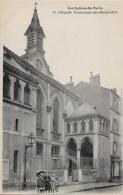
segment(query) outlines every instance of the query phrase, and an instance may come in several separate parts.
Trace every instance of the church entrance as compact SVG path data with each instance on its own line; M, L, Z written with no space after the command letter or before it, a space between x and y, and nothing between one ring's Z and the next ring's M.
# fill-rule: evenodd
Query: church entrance
M68 143L67 146L67 151L68 165L68 172L69 180L74 181L76 181L77 175L77 146L75 140L72 138L71 138Z

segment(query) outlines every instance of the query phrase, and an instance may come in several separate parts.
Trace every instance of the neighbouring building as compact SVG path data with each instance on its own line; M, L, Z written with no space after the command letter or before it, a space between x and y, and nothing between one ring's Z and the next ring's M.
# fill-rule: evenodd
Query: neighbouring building
M44 54L43 42L45 35L42 27L41 27L36 8L35 8L31 22L25 33L27 40L26 52L23 56L19 56L4 46L3 49L3 186L22 186L24 177L24 163L26 163L26 171L27 185L34 185L36 181L36 172L43 170L49 171L51 175L54 172L61 183L65 183L75 181L83 182L96 181L107 181L120 178L121 161L120 140L120 106L121 102L120 98L115 90L111 90L100 86L100 79L99 75L93 76L91 74L90 83L81 82L75 86L71 76L70 83L64 85L54 79L49 67L45 59ZM24 162L24 148L27 143L30 133L34 134L36 138L36 144L32 147L28 148L26 162Z

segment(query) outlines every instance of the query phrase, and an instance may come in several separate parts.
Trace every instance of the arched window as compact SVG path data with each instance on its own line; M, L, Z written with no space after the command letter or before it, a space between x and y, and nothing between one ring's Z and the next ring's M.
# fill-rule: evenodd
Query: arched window
M24 104L29 105L30 105L30 89L28 84L26 84L26 86L24 88Z
M81 131L84 132L85 132L85 123L84 119L81 123Z
M11 83L8 75L6 74L5 73L3 80L3 97L8 98L10 98L10 85Z
M36 127L40 134L40 131L42 127L43 119L42 121L43 111L43 96L41 92L39 91L41 90L37 90L37 114Z
M73 123L73 131L76 132L78 131L78 125L76 121Z
M91 140L89 139L91 138L86 137L85 139L84 137L84 141L81 146L80 156L81 154L80 162L80 166L83 168L88 169L93 168L93 145Z
M94 123L92 119L89 121L89 129L90 131L94 130Z
M60 150L59 146L52 146L51 151L52 165L52 169L58 169L59 167L59 160Z
M14 84L14 100L20 100L20 94L21 86L19 81L18 78Z
M69 122L67 122L67 132L70 132L70 126L71 126Z
M58 132L59 130L59 103L57 97L54 101L53 106L53 131Z

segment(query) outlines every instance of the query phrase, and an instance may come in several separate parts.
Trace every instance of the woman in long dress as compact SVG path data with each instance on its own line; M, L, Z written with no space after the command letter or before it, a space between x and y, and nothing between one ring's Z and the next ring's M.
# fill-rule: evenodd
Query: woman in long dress
M45 189L45 185L44 176L44 172L42 171L38 173L37 176L38 177L37 182L37 186L38 192L43 192Z

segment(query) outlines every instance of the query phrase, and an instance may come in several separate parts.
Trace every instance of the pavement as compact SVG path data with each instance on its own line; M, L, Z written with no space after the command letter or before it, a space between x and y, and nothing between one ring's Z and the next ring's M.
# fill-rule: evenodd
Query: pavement
M122 183L110 183L106 182L108 183L87 183L83 184L83 183L81 184L77 183L73 183L65 186L61 186L58 188L58 192L53 193L55 194L59 194L70 193L74 193L74 194L78 192L86 191L90 190L91 192L91 190L104 188L116 186L122 185ZM7 193L6 192L8 193L6 194L24 194L22 193L27 194L39 194L36 189L32 189L32 190L30 189L17 191L10 189L7 190L3 192ZM43 193L41 194L47 194L45 193L47 192Z

